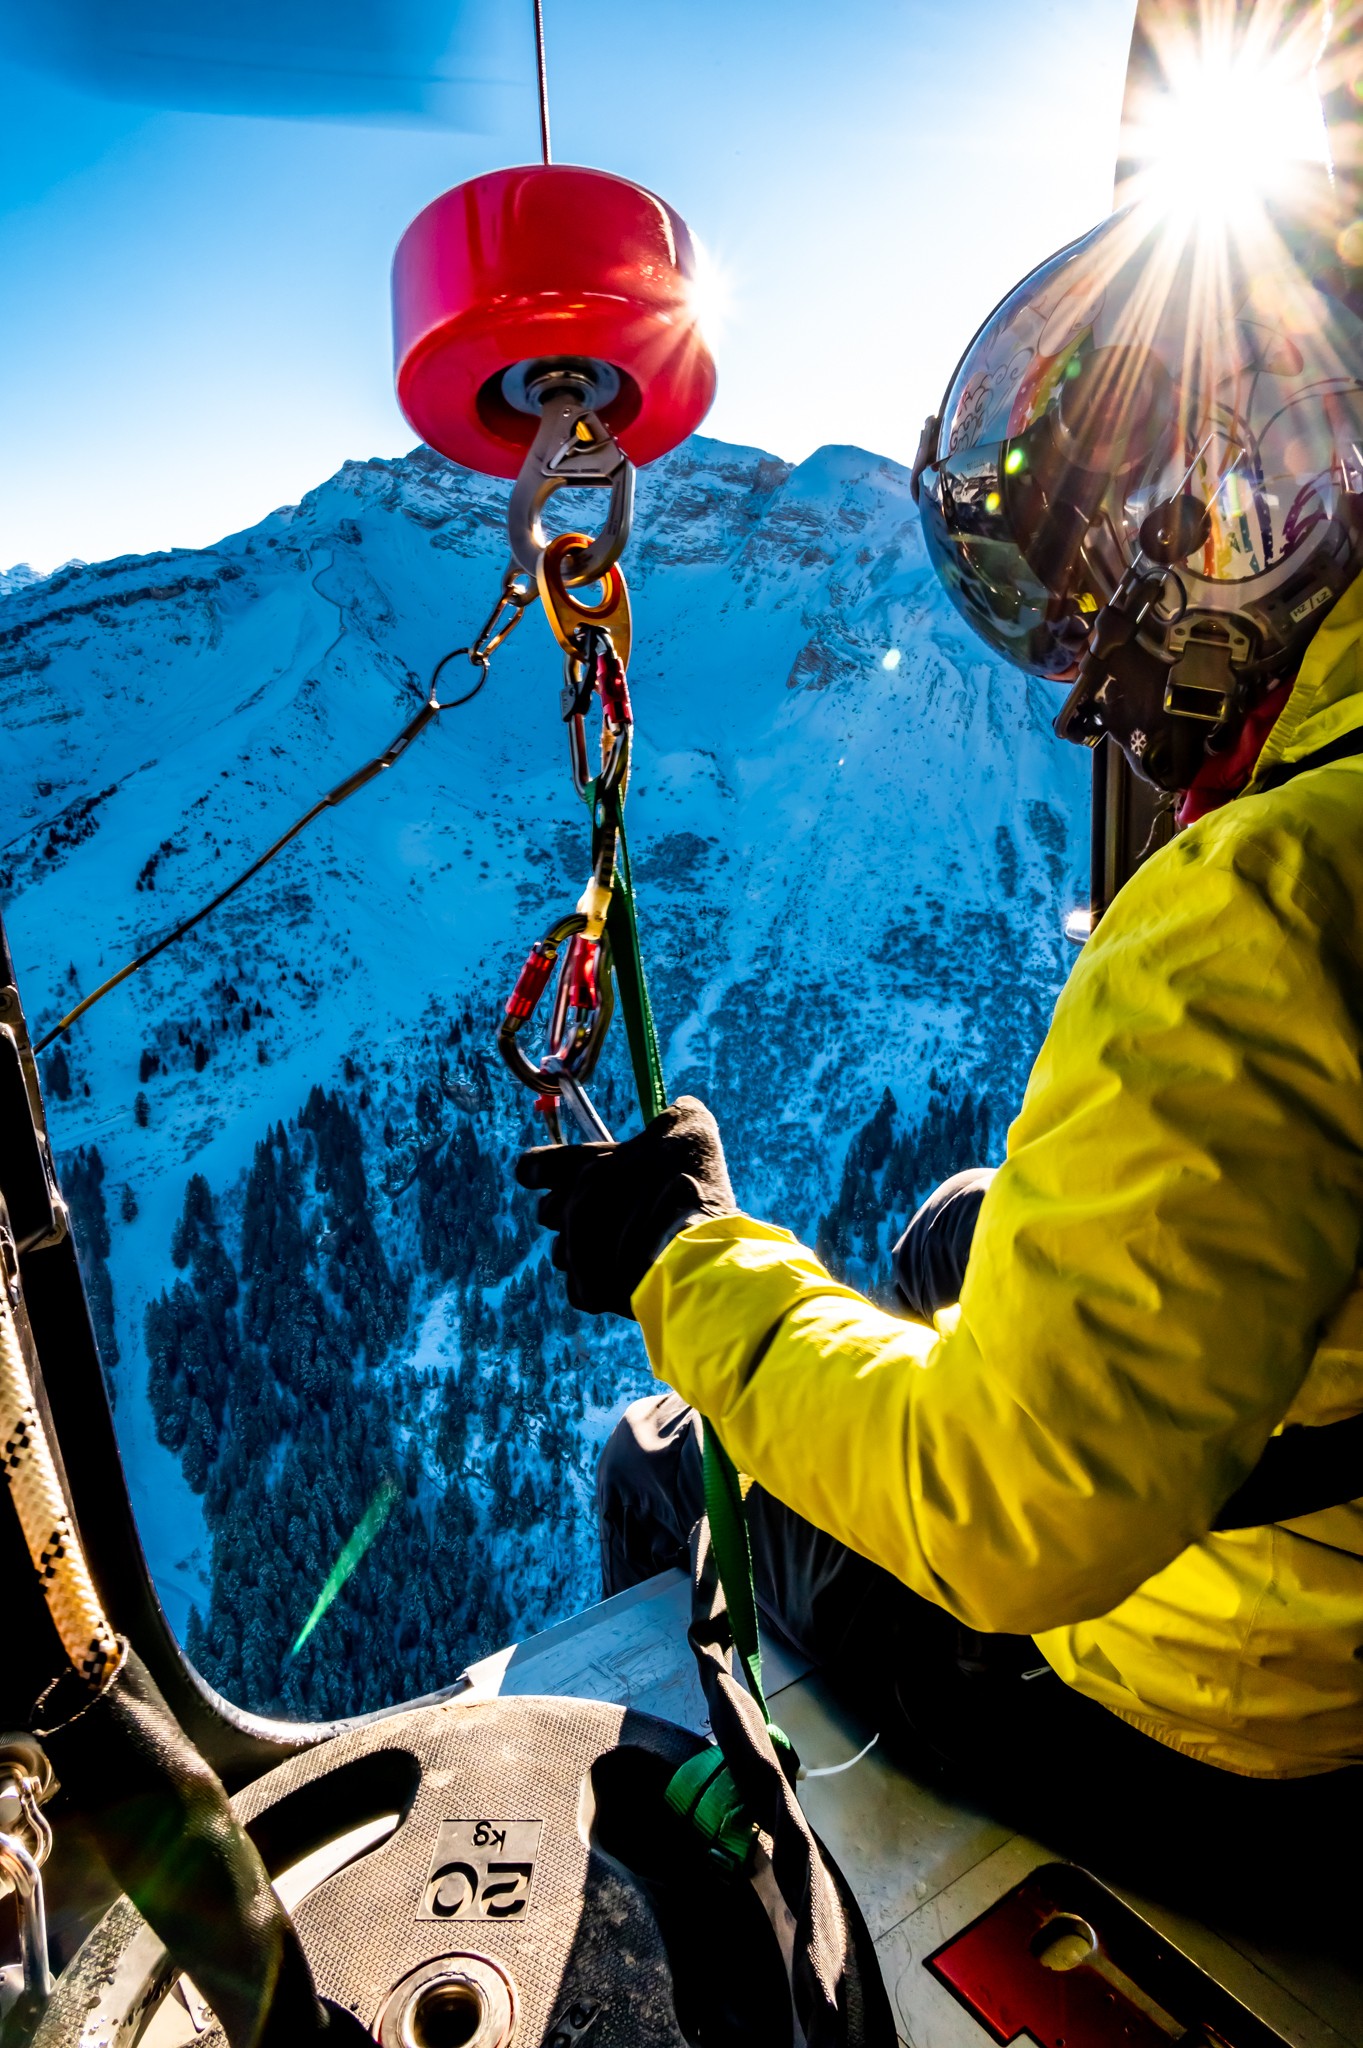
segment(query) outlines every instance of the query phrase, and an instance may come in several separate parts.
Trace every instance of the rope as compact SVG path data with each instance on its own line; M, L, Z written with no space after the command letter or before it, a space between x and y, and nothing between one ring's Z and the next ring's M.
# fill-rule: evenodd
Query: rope
M103 1613L60 1486L52 1453L32 1394L16 1321L4 1288L0 1286L0 1444L3 1448L4 1475L17 1513L24 1540L65 1655L82 1680L95 1691L102 1690L119 1668L123 1648Z

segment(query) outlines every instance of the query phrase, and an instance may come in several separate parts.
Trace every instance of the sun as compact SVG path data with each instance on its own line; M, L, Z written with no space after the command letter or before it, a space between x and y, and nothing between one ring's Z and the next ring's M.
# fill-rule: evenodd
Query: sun
M1233 0L1203 0L1200 8L1154 17L1150 36L1157 75L1129 99L1123 121L1123 156L1133 173L1122 195L1158 212L1178 231L1252 236L1265 217L1271 200L1276 210L1306 196L1330 167L1329 144L1316 71L1330 20L1326 8L1288 8L1279 0L1236 6Z
M689 300L695 319L712 350L716 347L731 323L734 311L735 285L732 271L715 252L693 234L692 239L696 270L689 286Z

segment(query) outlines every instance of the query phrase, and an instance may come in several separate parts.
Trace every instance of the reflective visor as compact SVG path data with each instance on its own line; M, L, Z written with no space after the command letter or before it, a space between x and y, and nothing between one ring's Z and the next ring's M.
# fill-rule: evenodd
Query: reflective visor
M1140 525L1157 508L1190 496L1206 508L1205 539L1176 567L1188 610L1271 616L1275 639L1298 603L1311 603L1313 576L1332 597L1356 565L1340 534L1355 525L1363 471L1363 322L1306 275L1268 221L1248 245L1136 206L1122 212L1036 269L997 309L967 350L943 405L934 455L922 475L921 514L930 555L951 597L971 625L1020 669L1060 680L1072 675L1095 616L1140 552Z

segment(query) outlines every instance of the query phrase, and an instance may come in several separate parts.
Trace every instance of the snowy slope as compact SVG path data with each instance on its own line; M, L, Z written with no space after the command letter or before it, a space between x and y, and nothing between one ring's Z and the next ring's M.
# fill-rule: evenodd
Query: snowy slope
M759 452L696 439L645 475L628 565L636 619L631 681L638 735L630 817L649 970L672 1090L702 1092L721 1116L739 1200L811 1236L830 1212L862 1217L859 1277L871 1279L887 1242L865 1238L865 1204L923 1193L944 1128L998 1145L1068 961L1060 922L1084 891L1086 759L1049 735L1050 700L973 643L931 578L902 468L850 448L826 448L795 469ZM366 1350L356 1385L389 1387L369 1437L389 1432L408 1531L432 1532L440 1500L459 1489L501 1604L491 1621L521 1630L594 1596L590 1467L620 1400L647 1384L635 1334L563 1317L539 1287L551 1361L528 1394L505 1273L449 1282L416 1209L460 1125L503 1172L525 1130L525 1100L485 1048L527 944L586 880L587 822L572 794L558 712L558 654L534 614L503 651L479 700L443 718L391 773L315 826L226 909L76 1027L50 1112L64 1158L98 1147L109 1230L119 1424L152 1562L175 1619L208 1607L222 1563L223 1501L186 1483L183 1452L159 1444L146 1399L145 1312L177 1276L170 1245L191 1173L205 1178L228 1262L245 1274L243 1194L262 1141L281 1124L300 1164L304 1260L333 1335L348 1328L327 1263L324 1170L296 1119L316 1085L354 1112L396 1337ZM469 636L489 608L503 562L505 490L420 449L404 460L351 463L304 501L213 547L0 581L0 669L6 712L0 874L7 923L34 1032L223 881L407 720L437 656ZM434 1445L460 1366L507 1399ZM428 1644L425 1612L392 1654L415 1679L461 1659L465 1643ZM890 1088L900 1146L890 1176L874 1138L847 1154ZM234 1344L265 1346L258 1306L215 1307ZM308 1414L292 1394L261 1489ZM242 1684L217 1616L219 1649L192 1635L208 1665ZM522 1506L508 1522L495 1500L508 1463ZM201 1421L220 1466L231 1413ZM622 1059L608 1106L628 1128ZM550 1484L568 1504L552 1529L543 1511Z

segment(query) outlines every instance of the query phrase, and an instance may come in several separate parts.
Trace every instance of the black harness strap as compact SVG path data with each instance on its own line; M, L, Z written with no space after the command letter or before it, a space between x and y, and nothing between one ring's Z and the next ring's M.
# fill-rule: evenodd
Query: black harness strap
M1252 1473L1221 1508L1211 1527L1217 1530L1230 1530L1292 1520L1363 1498L1363 1414L1331 1424L1289 1426L1270 1440ZM1363 729L1344 734L1302 759L1273 766L1256 783L1253 794L1280 788L1301 774L1363 755Z
M1363 729L1346 733L1298 761L1281 763L1269 769L1255 781L1251 794L1258 794L1279 788L1299 775L1347 759L1363 755Z
M1211 1527L1222 1531L1288 1521L1363 1497L1363 1414L1330 1424L1289 1426L1270 1440L1256 1467L1216 1515Z

